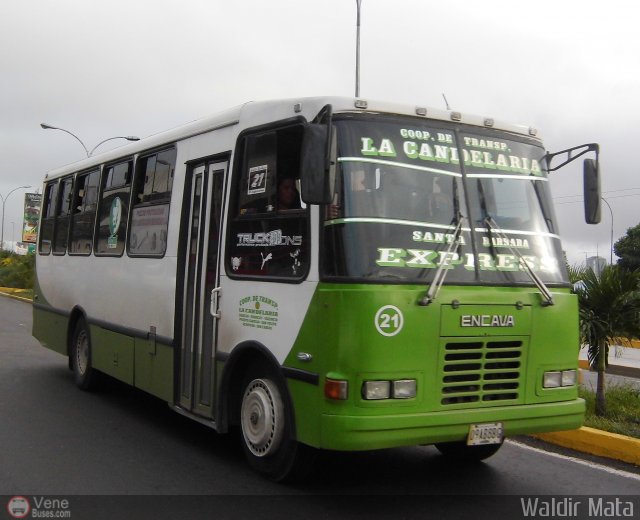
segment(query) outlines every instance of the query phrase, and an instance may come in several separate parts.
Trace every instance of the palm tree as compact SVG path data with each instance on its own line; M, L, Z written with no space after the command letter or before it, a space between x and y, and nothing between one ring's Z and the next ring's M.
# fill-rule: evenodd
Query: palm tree
M591 368L598 370L595 414L601 416L606 413L604 373L608 364L608 353L610 345L615 338L635 339L640 337L640 270L627 271L614 266L606 266L598 277L592 269L570 269L570 280L579 282L574 284L574 290L578 296L580 309L580 328L581 342L588 347L588 357Z

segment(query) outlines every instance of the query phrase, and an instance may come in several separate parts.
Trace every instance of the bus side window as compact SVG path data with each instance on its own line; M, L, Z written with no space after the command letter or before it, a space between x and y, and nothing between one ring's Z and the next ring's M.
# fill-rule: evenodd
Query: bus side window
M242 177L239 188L238 209L239 216L247 216L257 214L272 214L275 210L276 205L275 196L276 186L275 182L276 168L276 156L277 140L275 131L260 134L247 136L244 140L243 145L244 152L242 172Z
M69 176L60 181L60 186L55 221L53 245L53 254L65 254L67 249L69 225L69 218L71 211L73 189L73 177Z
M76 254L88 255L92 252L93 235L94 231L98 188L100 173L99 169L88 173L79 174L76 179L74 194L73 210L71 215L69 253Z
M303 132L301 125L293 124L279 129L245 136L239 141L234 194L230 207L231 214L226 263L228 273L232 276L259 277L275 281L286 279L300 282L306 275L309 265L308 211L302 205L298 188L300 176L299 163Z
M132 159L117 164L106 166L99 204L97 231L95 243L95 255L118 256L123 254L129 213L129 204L131 188L132 166Z
M136 167L135 191L133 199L134 206L140 203L163 202L167 202L170 200L175 168L176 156L176 151L174 147L154 154L139 158Z
M58 181L53 181L46 184L43 200L43 204L40 229L39 232L39 254L49 254L51 251L55 218L55 214L58 186Z
M132 201L133 206L130 229L128 236L128 254L132 256L163 256L166 250L171 193L174 177L176 158L176 151L174 147L157 153L139 158L136 165L136 171Z

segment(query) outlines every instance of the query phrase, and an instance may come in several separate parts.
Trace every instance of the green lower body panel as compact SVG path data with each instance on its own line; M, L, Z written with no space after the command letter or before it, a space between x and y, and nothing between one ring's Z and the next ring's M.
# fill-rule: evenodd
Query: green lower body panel
M135 386L147 392L168 402L171 402L173 398L173 361L174 351L172 347L156 343L155 341L135 338L135 355L134 378Z
M154 338L139 338L108 330L98 325L90 325L90 331L93 368L128 384L133 385L168 402L173 401L173 376L174 350L171 346L157 343ZM72 333L72 323L70 329L69 316L39 307L33 307L33 334L44 346L66 356L68 355L67 347L69 340L67 333L68 329Z
M63 355L68 355L67 346L67 337L68 317L64 315L40 308L33 307L33 326L32 335L43 344L42 345Z
M104 329L98 326L91 326L90 329L92 346L92 363L94 368L130 385L134 385L134 338Z
M506 436L549 431L571 430L581 426L584 418L585 404L582 398L565 402L530 405L461 410L446 412L397 415L367 416L334 415L324 414L321 418L321 448L337 450L366 450L464 440L467 436L470 424L502 422Z

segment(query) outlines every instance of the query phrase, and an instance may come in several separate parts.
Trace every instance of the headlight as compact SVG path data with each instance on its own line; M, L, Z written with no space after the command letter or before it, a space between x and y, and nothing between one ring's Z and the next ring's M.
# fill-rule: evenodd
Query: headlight
M558 371L551 372L544 372L543 387L546 388L557 388L561 386L562 382L562 372Z
M417 393L417 381L412 379L407 380L379 381L365 381L362 386L362 395L363 399L368 400L401 399L408 399L415 398Z
M416 397L417 389L417 385L416 380L397 380L392 382L393 388L393 398L398 399L407 399Z
M568 370L562 372L562 385L563 387L570 386L575 386L577 381L577 371L575 370Z
M364 381L362 389L362 395L364 399L368 400L372 400L389 399L390 395L390 389L391 385L390 381Z
M543 388L555 388L575 386L577 382L577 370L566 370L564 371L550 371L544 373L543 382Z

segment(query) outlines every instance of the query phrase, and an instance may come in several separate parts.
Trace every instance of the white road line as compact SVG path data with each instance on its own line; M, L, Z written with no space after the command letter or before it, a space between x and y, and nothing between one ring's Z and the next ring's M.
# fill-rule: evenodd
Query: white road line
M640 481L640 474L637 474L608 467L603 465L588 461L536 448L520 442L508 439L506 442L521 448L538 453L547 455L551 457L573 462L590 468L606 472L615 475Z

